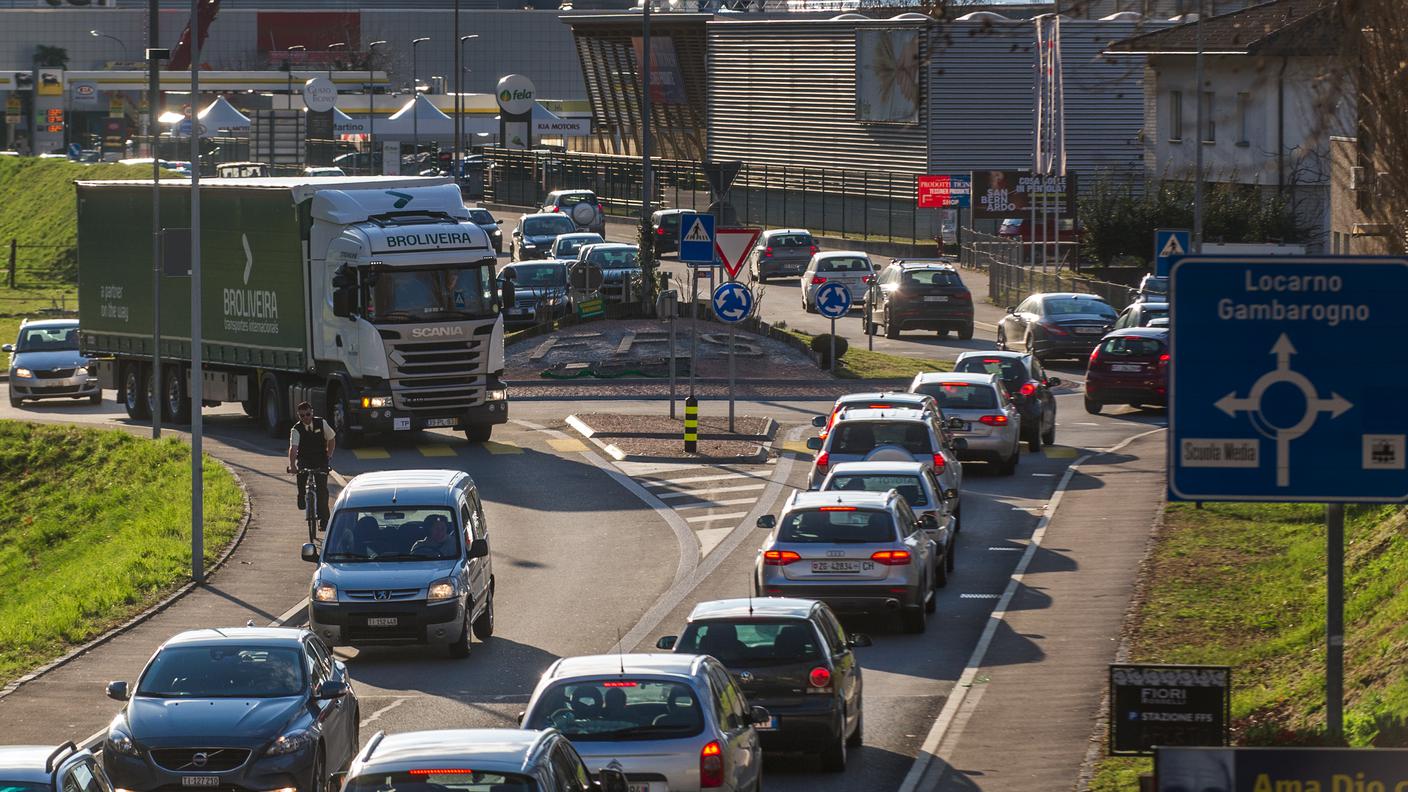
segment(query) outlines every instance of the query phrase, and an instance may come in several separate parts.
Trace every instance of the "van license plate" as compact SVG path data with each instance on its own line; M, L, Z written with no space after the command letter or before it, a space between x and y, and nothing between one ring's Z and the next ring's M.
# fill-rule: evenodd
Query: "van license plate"
M452 417L443 417L439 418L427 418L424 425L429 428L446 427L452 427L456 424L456 419Z
M629 792L650 792L651 788L651 784L648 782L628 782L627 788Z
M393 627L399 625L398 617L369 617L366 624L370 627Z
M215 787L219 785L219 778L216 776L183 776L181 780L182 786L191 787Z

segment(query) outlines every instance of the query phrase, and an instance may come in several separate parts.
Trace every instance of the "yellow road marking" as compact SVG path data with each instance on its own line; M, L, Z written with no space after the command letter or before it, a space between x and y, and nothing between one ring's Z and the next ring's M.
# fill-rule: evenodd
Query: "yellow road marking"
M1047 446L1044 452L1047 458L1056 459L1061 459L1074 458L1079 454L1076 448L1064 446Z
M579 440L571 438L552 438L548 440L549 446L555 450L561 452L569 453L574 452L582 452L588 450L586 444Z
M523 454L523 449L516 445L491 441L487 441L482 445L492 454Z
M430 457L449 457L456 456L456 452L454 448L448 445L437 444L431 445L421 445L417 448L423 456Z
M805 441L797 440L787 440L782 443L783 450L803 455L809 455L813 452L806 447Z
M352 452L357 459L390 459L390 454L385 448L377 447L369 447L367 448L353 449Z

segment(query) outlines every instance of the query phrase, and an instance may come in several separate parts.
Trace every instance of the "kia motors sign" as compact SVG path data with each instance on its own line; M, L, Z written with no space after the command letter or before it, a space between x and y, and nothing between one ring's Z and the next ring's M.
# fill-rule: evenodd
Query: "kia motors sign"
M948 174L918 176L917 197L919 208L968 208L971 204L972 181L970 174Z
M528 113L534 105L535 99L535 86L528 77L516 74L511 74L503 77L499 80L496 89L496 94L499 106L504 113L513 116L520 116Z

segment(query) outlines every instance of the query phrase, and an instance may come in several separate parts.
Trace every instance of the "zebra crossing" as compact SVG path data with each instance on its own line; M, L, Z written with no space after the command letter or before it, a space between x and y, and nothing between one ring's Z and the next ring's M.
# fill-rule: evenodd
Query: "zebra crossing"
M699 542L701 556L706 556L752 512L767 490L776 470L775 459L764 463L708 465L682 464L618 463L618 467L660 501L669 507L691 528Z

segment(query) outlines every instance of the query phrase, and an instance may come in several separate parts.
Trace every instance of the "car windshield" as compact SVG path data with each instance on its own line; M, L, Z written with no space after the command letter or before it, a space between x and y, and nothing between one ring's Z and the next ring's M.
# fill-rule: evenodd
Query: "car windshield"
M411 772L375 772L348 779L345 788L346 792L537 792L539 788L532 778L516 774L490 772L468 768L437 767L429 770Z
M633 247L611 247L609 248L598 248L588 252L585 263L604 269L639 269L639 250Z
M51 792L51 788L46 784L23 781L12 781L0 779L0 792Z
M959 276L951 270L929 269L921 270L908 270L904 272L903 283L907 285L911 284L926 286L957 287L963 286Z
M77 351L79 347L79 329L77 325L67 326L37 327L23 328L20 332L16 346L16 352L63 351Z
M814 243L809 234L779 234L769 237L766 244L773 247L788 248L809 248Z
M469 218L471 222L481 225L488 225L495 224L495 219L489 211L484 209L469 209Z
M232 643L210 646L172 646L160 650L144 671L136 695L160 698L268 698L298 696L304 691L304 675L301 653L297 648L282 646L242 646Z
M851 272L868 273L872 270L869 259L860 257L829 257L817 262L817 271L824 272L851 273Z
M696 621L689 624L673 650L679 653L711 655L730 668L784 665L817 660L821 657L815 631L806 619L793 618L789 619L750 619L737 621L715 620Z
M1113 308L1100 300L1088 298L1048 298L1043 301L1045 315L1051 316L1093 314L1114 319L1117 315Z
M921 507L929 504L921 481L917 475L871 474L837 474L825 485L824 490L884 492L895 488L911 507Z
M987 410L996 409L998 404L997 393L993 387L983 384L955 383L929 383L918 386L915 390L934 396L944 410L982 409Z
M527 236L552 236L571 232L576 230L576 224L569 216L559 215L526 218L523 222L523 234Z
M459 559L460 555L459 532L449 509L388 506L379 508L344 508L337 511L329 528L324 559L330 562L413 561Z
M566 266L562 265L540 264L542 265L519 265L505 268L505 272L512 271L515 276L514 283L521 288L540 288L561 287L566 285Z
M546 690L525 720L524 727L530 729L556 728L574 742L590 741L668 739L692 736L702 731L704 722L700 703L689 685L676 681L613 677L608 680L562 682Z
M370 278L369 300L366 309L366 318L373 322L422 322L484 317L491 316L494 296L492 262L486 261L478 264L420 269L385 268L372 271Z
M678 228L680 224L680 214L666 214L660 216L658 220L658 226L666 229L673 230Z
M1017 359L1008 357L994 357L975 356L962 359L954 367L954 373L996 374L1006 383L1018 383L1025 382L1028 377L1024 366Z
M1153 357L1159 355L1164 347L1163 343L1157 339L1138 336L1117 336L1102 342L1100 356L1133 357Z
M836 506L813 510L796 511L788 514L782 522L778 536L778 543L881 543L894 541L897 537L893 520L887 511L841 506Z
M563 237L559 237L554 248L555 254L559 256L570 256L574 258L578 250L586 244L598 244L604 241L598 234Z
M832 443L829 451L834 454L865 455L878 446L885 445L900 446L912 454L927 454L932 452L930 436L926 424L920 421L871 421L843 422L831 432Z

